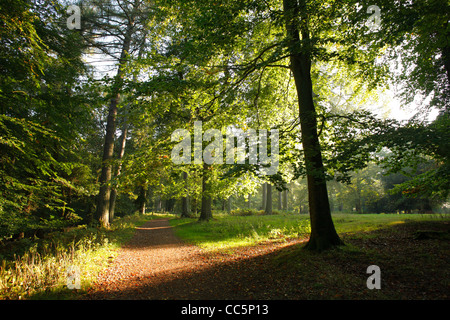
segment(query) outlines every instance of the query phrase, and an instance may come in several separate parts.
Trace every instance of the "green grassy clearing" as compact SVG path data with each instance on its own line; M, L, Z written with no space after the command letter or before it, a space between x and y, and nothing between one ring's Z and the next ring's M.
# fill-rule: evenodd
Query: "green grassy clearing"
M287 238L302 237L306 236L310 233L309 220L306 216L283 215L261 216L232 216L219 214L215 216L214 220L207 222L200 222L193 218L174 219L170 220L171 225L175 227L175 233L181 238L200 247L209 251L252 245L267 241L282 241Z
M253 245L268 241L282 241L294 238L305 238L309 236L310 230L309 215L280 214L267 216L263 215L243 216L237 216L222 214L216 214L214 220L207 222L200 222L195 218L176 218L170 220L171 225L175 227L175 232L179 237L204 249L210 251ZM390 225L401 224L410 221L422 221L450 219L450 216L443 215L403 214L333 214L333 218L337 232L340 234L344 233L357 237L363 236L367 233Z
M448 268L448 251L450 243L440 232L448 236L449 215L394 214L367 215L349 214L334 214L333 219L338 232L346 245L319 254L302 249L302 245L289 245L271 254L263 272L266 278L273 278L276 286L266 288L264 292L255 292L262 297L275 297L283 299L381 299L385 300L410 299L448 299L448 291L450 275ZM180 237L203 248L207 251L219 251L231 254L239 254L237 247L250 246L267 241L283 241L289 238L309 237L309 217L304 215L242 216L216 215L216 219L209 222L198 222L193 219L172 219L171 222ZM382 290L369 290L366 285L368 277L366 270L369 265L378 265L381 269ZM415 236L419 230L436 230L433 236L438 237L419 241Z
M66 270L70 265L80 266L81 293L90 286L97 276L118 255L118 249L134 235L136 227L151 219L168 218L176 233L179 237L208 251L234 252L233 248L256 245L265 242L278 242L296 238L308 238L310 230L308 216L290 214L238 216L222 214L215 214L215 219L209 222L198 222L197 218L181 219L173 215L154 214L142 216L135 215L115 220L109 230L81 226L68 232L54 234L49 239L23 239L14 243L14 248L0 251L0 299L72 299L77 297L80 291L68 290ZM427 221L448 223L450 216L442 215L396 214L367 215L347 214L334 214L333 217L338 233L347 239L346 246L318 255L302 250L298 246L290 247L278 254L273 260L274 268L285 275L294 274L302 279L308 298L321 298L323 294L329 297L340 297L343 289L348 288L348 297L352 298L351 292L362 287L367 276L363 269L372 263L381 265L384 270L390 270L392 279L398 279L407 270L409 275L419 279L425 278L421 270L434 270L433 267L442 268L435 260L443 254L438 247L416 247L412 243L408 250L399 251L398 258L392 259L393 251L382 252L379 245L368 249L360 245L379 241L380 231L392 230L394 240L396 236L396 227L407 225L407 222L418 223L423 227ZM385 290L369 293L375 298L397 298L396 287L390 291ZM432 245L440 246L441 240L427 242ZM417 263L421 263L426 267L418 268Z

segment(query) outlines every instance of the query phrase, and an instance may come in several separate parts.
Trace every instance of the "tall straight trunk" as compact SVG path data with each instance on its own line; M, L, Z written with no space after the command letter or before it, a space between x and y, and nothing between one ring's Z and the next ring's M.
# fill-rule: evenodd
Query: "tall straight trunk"
M204 162L203 165L202 189L202 191L201 210L199 220L204 221L209 221L212 217L212 198L211 194L210 185L208 179L210 169L210 165L209 165Z
M270 215L273 213L272 208L272 185L268 183L266 185L266 196L265 213L266 215Z
M282 198L283 206L283 210L288 210L288 189L285 189L282 191L283 195L283 200Z
M189 208L187 189L187 183L188 173L186 172L182 172L182 176L185 184L185 194L181 200L181 217L190 217Z
M155 208L156 212L161 212L162 208L162 202L161 195L158 195L156 201Z
M118 161L118 166L115 175L116 178L120 176L122 164L121 161L123 158L125 150L126 142L128 131L129 126L127 117L125 117L123 126L122 130L122 134L119 140L119 147L117 159ZM110 222L112 222L114 218L116 198L117 198L117 188L112 188L110 197L110 201L109 216ZM140 47L138 55L138 59L141 58L144 48L145 41L143 41ZM133 77L133 82L136 83L137 81L137 77L136 73ZM144 210L145 213L145 207Z
M133 22L129 21L122 46L118 69L113 86L112 95L109 108L107 120L104 147L102 161L102 169L99 184L100 182L100 187L97 204L97 217L100 223L104 227L109 227L109 214L110 206L111 188L110 184L112 176L112 162L114 150L114 143L116 127L117 107L120 97L120 93L123 82L123 69L125 65L125 58L130 48L133 29Z
M263 183L262 186L262 206L261 210L265 210L266 204L267 187L267 183Z
M306 0L283 0L284 13L290 53L290 67L295 81L298 99L301 131L307 177L311 232L310 239L305 248L317 251L321 251L334 246L342 244L333 224L329 203L324 169L317 129L317 116L313 100L313 94L311 76L311 60L309 51L310 39L308 27L308 19L306 7Z
M100 179L100 188L98 196L96 216L103 227L109 227L109 220L110 198L111 190L110 183L112 175L112 167L111 162L113 157L114 147L114 135L116 124L117 106L120 95L119 93L115 93L113 98L111 99L107 121L105 138L102 162L102 169Z
M146 205L148 192L148 188L145 186L141 186L140 188L140 192L137 201L138 207L138 211L140 215L144 215L146 211Z
M279 211L283 210L282 201L282 195L283 191L278 191L278 209Z
M115 176L116 178L120 176L122 164L121 163L121 159L122 161L124 155L127 135L128 130L128 126L129 125L125 124L122 130L122 134L119 140L119 147L117 159L119 161L117 166L117 170ZM110 198L109 217L109 222L112 222L114 218L115 210L115 206L117 195L117 189L112 187L111 192Z

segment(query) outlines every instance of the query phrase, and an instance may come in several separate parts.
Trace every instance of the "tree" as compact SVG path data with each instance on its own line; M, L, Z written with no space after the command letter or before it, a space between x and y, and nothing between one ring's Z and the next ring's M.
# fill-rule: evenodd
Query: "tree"
M140 49L145 38L146 33L144 30L149 17L145 2L141 0L128 1L124 0L119 2L117 7L113 6L106 2L99 0L91 3L99 8L99 14L95 14L91 17L87 16L85 29L87 29L86 39L90 41L92 46L101 52L117 60L117 70L112 83L111 88L102 160L102 167L99 181L100 187L98 198L96 214L101 225L105 227L109 226L109 222L111 199L112 164L114 153L114 146L116 126L116 121L121 94L124 85L125 71L125 67L129 61L130 54L135 48ZM105 43L105 35L116 39L113 43Z
M174 6L180 13L179 20L184 27L182 36L186 39L185 47L189 48L189 62L206 61L212 54L221 58L212 66L228 77L221 90L214 95L214 99L229 102L228 98L241 95L252 108L255 118L248 114L249 119L256 119L249 124L260 124L261 97L269 91L261 85L271 83L264 75L277 68L280 75L290 76L288 69L292 72L297 93L299 112L305 171L309 184L309 200L312 230L310 242L307 247L313 250L322 250L342 243L334 228L330 213L326 184L326 176L322 158L317 125L317 113L314 102L312 77L318 72L312 62L332 63L338 68L347 66L355 75L360 70L359 76L366 77L377 73L377 67L366 68L367 64L372 63L377 56L373 53L366 57L361 51L333 30L347 11L354 10L353 3L345 4L332 2L318 3L311 1L217 1L212 4L205 1L186 1L177 1ZM262 109L269 115L276 109L273 104ZM253 170L256 174L258 169L253 166L246 166L241 170ZM273 184L278 179L280 175L275 175L269 179ZM274 104L280 109L279 97ZM250 79L254 79L254 85L250 84ZM272 87L279 88L279 84Z
M265 210L266 206L267 187L267 183L263 183L262 186L262 203L261 210Z
M378 31L371 34L371 50L376 50L377 46L387 48L384 58L383 63L392 65L391 79L395 81L397 90L404 104L412 103L416 97L421 99L421 108L427 106L424 111L432 107L448 111L450 103L450 31L448 17L450 13L450 6L448 1L430 0L414 0L410 2L381 1L377 3L381 10L382 22Z
M212 198L209 177L209 172L211 169L210 165L209 165L205 163L203 164L202 179L202 189L201 210L199 220L202 221L207 221L211 219L212 217Z
M285 189L282 192L282 209L286 211L288 210L288 191L289 191L285 185Z
M269 183L267 183L266 186L266 202L264 211L266 215L271 215L273 214L273 210L272 191L272 185Z
M182 174L184 182L186 186L186 193L182 198L181 218L182 217L190 217L189 206L188 190L187 186L188 182L188 173L183 171Z
M317 127L317 117L314 105L311 75L310 35L306 1L303 0L298 3L294 0L283 0L283 7L286 24L287 37L289 45L291 69L294 77L297 90L302 138L308 184L308 195L310 211L311 225L311 235L308 243L306 247L312 250L316 250L320 251L330 247L342 244L341 240L337 234L332 220L326 185L325 169L324 169L318 136ZM301 18L300 26L296 21Z
M89 197L92 193L95 179L93 173L94 166L89 163L88 159L96 158L88 150L86 141L91 138L91 130L96 127L94 114L99 103L97 87L86 84L91 74L81 58L86 45L81 36L58 23L66 13L60 2L41 0L39 1L5 1L0 7L1 24L0 75L0 129L2 138L0 144L0 190L0 220L9 216L2 224L8 231L2 237L15 230L25 230L38 227L49 228L53 225L73 223L82 216ZM14 220L16 216L21 218L19 223ZM10 221L14 226L11 230Z

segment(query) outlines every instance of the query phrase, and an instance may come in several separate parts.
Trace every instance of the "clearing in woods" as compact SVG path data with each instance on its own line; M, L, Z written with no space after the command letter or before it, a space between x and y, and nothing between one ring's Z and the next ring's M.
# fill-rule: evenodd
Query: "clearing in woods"
M341 233L346 246L318 254L302 250L300 245L306 241L306 237L284 238L241 247L218 250L207 250L201 247L201 240L196 240L197 246L180 239L167 219L152 220L137 228L133 239L121 249L119 256L100 276L94 286L84 295L83 299L215 299L221 300L238 299L442 299L449 299L449 281L450 245L448 234L450 227L448 220L439 219L411 221L394 221L375 228L357 228L358 215L352 215L352 219L337 219L337 228L347 232ZM378 265L381 270L381 290L369 290L366 285L369 275L366 271L369 265ZM192 219L180 222L174 221L178 228L201 228L201 224ZM221 219L209 223L210 232L214 234L216 223L220 228Z

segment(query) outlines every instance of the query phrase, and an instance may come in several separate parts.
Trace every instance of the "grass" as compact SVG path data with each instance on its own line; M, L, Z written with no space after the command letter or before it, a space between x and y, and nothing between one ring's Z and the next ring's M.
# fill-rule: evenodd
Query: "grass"
M67 271L74 266L79 270L79 277L81 281L81 291L90 286L100 272L116 257L119 248L133 236L136 227L153 218L160 218L160 215L133 215L122 218L116 218L109 229L90 228L86 226L80 226L68 232L52 234L50 238L44 239L25 239L12 243L12 247L0 249L0 299L69 299L74 297L78 291L67 288Z
M216 214L213 221L201 222L194 218L178 218L170 220L171 225L175 227L175 232L179 237L208 251L213 251L245 246L249 246L268 241L283 241L294 238L305 238L309 236L310 230L309 215L282 214L272 215L254 215L248 216ZM368 233L390 225L400 224L410 221L424 221L450 219L450 216L443 215L403 214L333 214L333 218L336 229L339 234L347 234L355 237L370 236Z
M283 241L289 238L304 237L308 235L310 231L309 220L306 216L283 215L259 216L240 216L220 215L215 215L215 220L208 222L200 222L192 218L179 218L170 220L171 225L175 227L175 232L179 237L208 251L212 251L237 247L252 245L268 241Z
M450 285L450 273L448 266L450 244L447 237L450 229L450 215L392 214L332 214L335 226L345 245L318 254L302 249L302 243L293 242L276 250L266 261L265 278L272 278L276 286L266 288L263 297L282 297L289 299L376 299L387 300L410 299L448 299L448 289ZM261 242L285 241L290 238L302 237L306 239L309 235L309 218L305 215L296 215L283 214L270 216L238 216L216 215L216 219L209 222L198 222L193 219L172 219L171 223L180 237L208 251L219 251L239 255L241 246L252 246ZM367 267L375 264L381 268L381 290L371 290L367 288ZM419 232L428 236L424 240L416 237Z
M298 238L308 238L310 230L308 215L280 214L268 216L260 215L235 215L217 214L211 222L198 222L196 218L179 218L172 215L156 215L134 216L116 219L109 230L81 226L68 232L54 234L49 239L22 240L14 242L13 247L0 249L0 299L72 299L89 287L99 274L118 255L118 249L132 237L136 227L153 218L171 218L170 222L179 237L208 251L220 251L233 254L235 248L254 245L265 242L280 242ZM293 280L292 296L296 296L300 282L307 298L366 298L387 299L408 297L417 292L428 292L429 279L437 279L433 285L436 292L444 291L440 286L449 285L446 259L448 244L446 239L413 240L418 229L427 232L437 225L448 225L450 215L394 214L366 215L350 214L333 214L333 219L337 230L347 245L319 255L303 250L298 246L288 246L272 259L273 266L281 278L298 277ZM371 264L379 264L383 271L383 290L369 292L359 290L365 287L366 274L364 269ZM82 289L78 291L67 288L67 271L72 265L79 268ZM435 237L441 234L438 227L431 236ZM386 289L384 283L397 285ZM410 283L416 284L411 288Z

